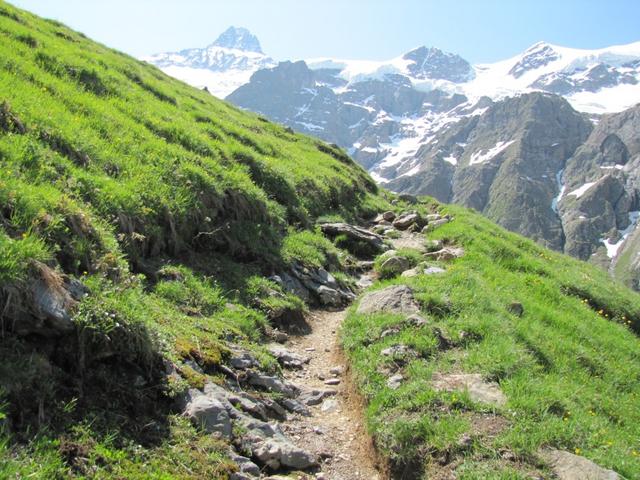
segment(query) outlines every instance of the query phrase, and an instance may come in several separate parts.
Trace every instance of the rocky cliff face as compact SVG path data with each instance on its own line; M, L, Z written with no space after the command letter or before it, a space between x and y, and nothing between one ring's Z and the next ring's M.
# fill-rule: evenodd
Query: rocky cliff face
M418 170L412 175L401 176L389 183L390 188L417 194L430 194L442 201L458 203L478 210L507 228L524 234L560 251L564 244L564 235L560 218L552 206L557 195L557 173L564 168L566 161L587 138L592 128L590 122L573 110L566 101L556 96L537 93L513 98L491 105L480 115L474 115L446 129L421 148L416 155Z
M589 259L603 265L611 265L612 271L623 280L637 288L639 275L637 256L638 248L636 225L640 209L638 204L640 153L640 105L620 113L603 116L599 121L588 138L568 161L561 178L563 193L559 203L559 212L562 218L566 236L565 251L582 259Z

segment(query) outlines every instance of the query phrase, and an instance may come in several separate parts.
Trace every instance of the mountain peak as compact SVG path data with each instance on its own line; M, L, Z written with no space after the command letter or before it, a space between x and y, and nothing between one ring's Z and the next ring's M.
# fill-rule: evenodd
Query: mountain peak
M215 46L263 54L260 43L257 37L251 33L248 29L240 27L235 27L231 26L226 31L221 34L213 44Z
M446 52L434 47L429 47L423 46L414 49L404 55L403 59L413 61L407 68L410 74L416 78L420 78L443 79L455 82L463 82L468 80L472 75L472 67L468 62L458 55Z

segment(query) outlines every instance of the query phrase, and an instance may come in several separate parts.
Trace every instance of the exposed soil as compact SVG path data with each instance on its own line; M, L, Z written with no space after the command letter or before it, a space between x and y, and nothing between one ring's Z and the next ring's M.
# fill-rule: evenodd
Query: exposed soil
M363 422L363 405L350 382L346 363L338 342L338 332L347 310L333 312L325 311L314 311L309 314L308 321L312 332L305 335L292 337L286 346L288 350L310 358L309 363L301 370L287 372L285 377L306 391L319 390L335 390L336 394L326 398L320 405L308 407L313 415L308 417L297 415L280 425L297 445L320 456L323 460L316 477L328 480L381 480L388 477L379 469L375 452ZM341 382L336 385L327 385L324 381Z

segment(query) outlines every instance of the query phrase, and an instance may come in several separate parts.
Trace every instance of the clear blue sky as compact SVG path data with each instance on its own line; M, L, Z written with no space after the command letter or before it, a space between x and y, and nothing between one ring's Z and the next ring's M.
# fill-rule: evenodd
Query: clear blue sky
M347 58L389 59L420 45L436 46L444 50L457 53L473 63L489 62L509 57L540 40L571 47L596 48L640 40L640 0L278 0L9 0L13 4L43 16L57 19L103 43L136 56L210 44L228 26L245 26L258 36L265 52L278 60L326 56Z

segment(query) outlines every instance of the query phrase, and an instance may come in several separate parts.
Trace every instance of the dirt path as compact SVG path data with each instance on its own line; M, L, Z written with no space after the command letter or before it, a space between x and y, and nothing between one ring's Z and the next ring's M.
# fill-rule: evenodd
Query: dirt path
M287 371L286 377L305 391L321 391L332 390L336 393L327 397L318 405L309 407L312 415L308 417L297 415L280 425L297 445L324 458L316 478L328 480L381 480L385 477L376 470L373 449L363 423L363 414L359 398L355 395L347 378L345 360L338 343L338 331L346 313L345 309L337 312L319 311L312 311L307 319L312 331L307 335L292 337L286 345L287 350L311 358L303 370Z

